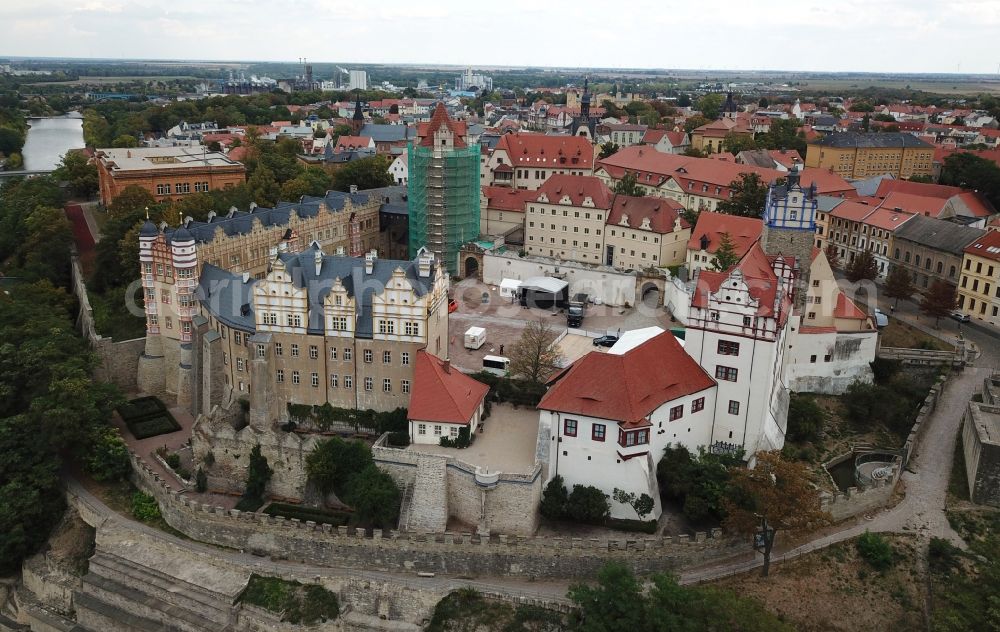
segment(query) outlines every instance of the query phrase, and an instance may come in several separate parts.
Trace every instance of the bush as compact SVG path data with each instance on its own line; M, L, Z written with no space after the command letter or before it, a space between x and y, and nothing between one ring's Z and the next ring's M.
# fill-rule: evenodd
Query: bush
M591 524L602 524L609 515L610 509L607 495L597 487L591 486L575 485L567 500L567 515L574 521Z
M723 455L709 454L703 452L696 456L691 454L684 446L673 447L668 446L657 466L657 475L662 497L679 502L686 518L695 524L714 523L720 522L725 516L723 502L730 480L729 468L741 464L743 454Z
M298 582L271 577L265 577L253 574L238 601L252 604L282 615L282 620L290 623L309 625L325 621L334 621L339 615L339 603L336 595L318 584L305 585Z
M457 437L455 439L445 436L441 436L439 443L442 447L449 447L461 449L467 448L472 442L469 429L468 427L464 427L459 430Z
M207 489L207 476L203 469L204 468L199 467L196 473L195 481L196 485L196 491L199 493L204 493Z
M118 406L117 411L122 418L126 423L132 420L137 420L157 415L167 410L163 402L156 397L148 396L130 400Z
M176 471L180 466L180 456L176 453L170 453L165 457L165 461L168 466L172 469Z
M129 431L136 439L144 439L159 435L171 433L180 430L180 426L173 418L169 412L164 412L156 416L126 423Z
M133 517L142 522L150 522L161 518L159 507L154 497L148 494L141 492L137 492L132 495L131 502L131 510Z
M406 447L410 445L410 437L408 432L392 432L388 434L387 441L390 446L395 447Z
M269 466L267 460L261 453L261 448L258 443L251 451L249 459L248 476L245 490L240 503L246 502L246 506L254 506L254 511L262 505L266 486L273 474L273 470ZM243 510L238 504L237 508Z
M954 546L947 540L942 538L932 537L929 544L929 565L932 572L941 573L946 573L958 565L961 550Z
M346 441L338 437L332 437L321 442L306 458L306 471L309 479L324 494L333 492L342 498L346 491L350 477L365 469L368 465L373 463L371 452L367 445L359 441Z
M818 440L822 430L825 415L823 410L811 395L797 394L793 393L790 400L788 412L787 438L794 442L814 442Z
M565 517L566 510L566 506L569 496L564 484L563 479L560 475L556 475L546 486L543 493L540 505L540 512L543 517L552 520L559 520Z
M881 571L885 571L893 565L894 561L894 556L892 547L885 537L879 534L866 531L857 540L856 545L859 555L875 569Z
M235 509L245 512L256 512L264 504L264 500L261 498L254 498L243 497L235 504Z
M85 463L86 470L95 480L101 482L125 480L131 471L131 467L127 445L115 428L106 427L96 431L91 439L92 445Z

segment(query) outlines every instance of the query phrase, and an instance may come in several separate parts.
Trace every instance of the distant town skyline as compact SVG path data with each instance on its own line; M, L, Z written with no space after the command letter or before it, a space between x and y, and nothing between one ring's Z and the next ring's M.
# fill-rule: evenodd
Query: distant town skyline
M174 0L168 4L150 0L8 0L0 5L0 55L95 58L259 61L292 62L304 56L315 62L515 66L862 72L996 74L1000 65L1000 1L956 0L945 5L924 0L846 0L835 5L817 0L804 0L791 5L770 0L704 0L698 3L663 3L640 0L618 10L604 3L582 0L558 9L525 0L510 0L490 10L453 0L419 4L389 0L374 5L340 0L212 0Z

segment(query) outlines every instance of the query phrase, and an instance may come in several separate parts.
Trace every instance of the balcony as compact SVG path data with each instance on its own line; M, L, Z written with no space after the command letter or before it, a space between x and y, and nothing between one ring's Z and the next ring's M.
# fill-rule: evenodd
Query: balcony
M175 285L179 288L193 288L197 286L199 280L192 278L186 279L176 278Z
M183 307L179 306L176 308L176 312L179 318L186 319L190 319L198 314L198 308L195 306L191 306Z

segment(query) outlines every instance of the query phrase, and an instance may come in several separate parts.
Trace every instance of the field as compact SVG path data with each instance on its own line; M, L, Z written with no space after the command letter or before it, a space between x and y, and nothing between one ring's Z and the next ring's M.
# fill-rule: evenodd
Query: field
M167 81L184 80L197 80L196 77L185 75L156 75L152 76L113 76L103 77L97 76L85 77L75 80L52 82L37 82L25 85L44 85L48 86L59 85L81 86L88 85L112 85L120 83L124 83L142 81L152 82L159 81L163 82Z
M981 93L1000 94L1000 81L991 81L979 80L961 81L953 78L938 80L921 79L917 80L900 79L858 78L848 79L829 79L801 80L796 83L800 91L812 93L817 92L829 92L833 94L848 90L863 90L867 88L900 89L909 89L948 96L971 95L977 95Z

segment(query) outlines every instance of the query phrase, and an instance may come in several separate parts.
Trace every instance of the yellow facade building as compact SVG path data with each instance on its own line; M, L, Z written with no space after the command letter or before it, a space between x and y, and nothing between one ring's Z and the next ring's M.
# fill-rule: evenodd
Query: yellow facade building
M804 166L832 171L845 178L853 179L866 178L888 173L898 178L907 178L919 175L932 176L934 147L909 133L866 133L845 132L830 134L815 142L809 144Z
M1000 231L990 231L965 248L958 291L958 307L961 312L973 318L995 325L1000 323Z

